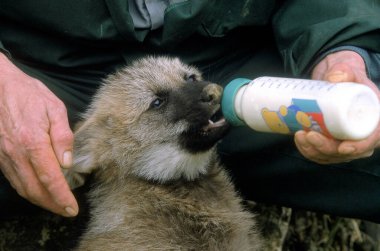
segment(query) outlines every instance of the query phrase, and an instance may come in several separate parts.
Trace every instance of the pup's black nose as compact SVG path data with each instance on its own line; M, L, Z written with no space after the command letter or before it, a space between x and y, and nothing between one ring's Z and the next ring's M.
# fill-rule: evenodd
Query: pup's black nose
M211 84L213 83L206 85L203 89L201 93L201 101L204 102L212 104L212 105L219 104L221 99L223 88L220 86L216 84Z

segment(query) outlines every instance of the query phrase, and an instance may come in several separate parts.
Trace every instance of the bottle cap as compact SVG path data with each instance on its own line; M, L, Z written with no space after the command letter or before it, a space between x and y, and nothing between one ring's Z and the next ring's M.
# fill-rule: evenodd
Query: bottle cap
M242 78L238 78L233 80L224 88L221 105L222 107L222 111L225 118L231 125L236 126L242 126L246 124L237 116L237 115L235 111L235 98L238 91L242 86L247 84L252 81L250 79Z

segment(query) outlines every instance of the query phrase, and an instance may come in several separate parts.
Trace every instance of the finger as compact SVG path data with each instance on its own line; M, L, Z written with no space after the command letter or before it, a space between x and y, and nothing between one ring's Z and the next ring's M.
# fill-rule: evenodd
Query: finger
M351 67L348 65L344 63L337 63L330 67L324 76L324 80L335 83L340 82L351 82L355 81L355 75Z
M339 163L352 160L352 158L349 158L345 156L341 156L337 155L335 150L331 150L327 151L323 149L323 146L322 146L322 151L317 148L316 146L317 146L321 147L318 143L314 142L310 143L310 142L315 140L314 139L310 140L310 138L308 141L308 137L310 137L310 133L311 133L312 137L314 134L321 135L315 132L309 132L300 131L296 133L295 141L298 148L301 154L306 158L317 163L322 164L328 164ZM329 152L327 154L321 151Z
M338 151L343 154L354 154L359 155L373 150L379 147L380 139L379 141L380 135L380 123L375 130L371 135L364 139L359 141L345 141L339 146Z
M50 144L45 142L46 143L39 143L37 147L30 149L29 147L30 159L31 163L34 169L36 175L39 181L56 204L60 206L59 213L66 216L75 216L78 212L78 205L76 201L74 196L69 188L67 183L60 168L59 163L56 158L53 150L50 146Z
M368 150L368 151L363 153L359 156L357 157L360 158L366 158L370 157L374 154L374 150Z
M378 86L372 81L366 76L368 75L360 75L356 78L355 82L363 84L367 86L373 90L377 95L379 98L380 100L380 92Z
M353 160L361 159L362 158L367 158L373 155L374 151L375 150L371 150L362 153L358 155L343 155L335 157L329 158L331 159L325 159L331 164L336 163L349 162Z
M296 144L298 148L306 148L311 147L309 143L306 140L306 132L304 131L297 131L294 136L295 144Z
M331 139L328 138L317 132L312 131L307 133L305 137L306 141L310 144L322 154L330 156L335 156L338 152L338 150L339 142L335 140Z
M338 152L341 154L347 155L360 156L374 150L376 146L376 142L373 142L369 140L365 140L361 141L356 141L358 142L352 141L346 141L341 144L338 148Z
M70 128L68 120L67 111L64 105L60 104L55 106L54 105L55 109L49 108L48 111L48 115L50 123L50 130L49 132L52 145L56 156L60 164L64 168L70 168L72 165L72 157L73 141L74 139L73 134Z
M53 212L62 214L59 206L55 203L39 181L38 180L29 162L24 158L19 154L12 154L15 161L10 161L9 158L2 156L1 161L1 168L4 175L8 180L13 188L15 189L20 196L28 200L34 204L42 207Z
M23 187L24 193L19 194L23 197L27 199L34 204L41 206L52 211L60 213L58 207L51 198L47 191L43 187L32 168L31 164L27 161L23 161L22 163L17 163L17 168L15 165L17 172L17 176L21 183Z
M306 135L308 134L304 131L298 131L295 135L295 143L298 149L303 156L307 158L312 160L317 158L321 155L319 151L311 144L306 140Z

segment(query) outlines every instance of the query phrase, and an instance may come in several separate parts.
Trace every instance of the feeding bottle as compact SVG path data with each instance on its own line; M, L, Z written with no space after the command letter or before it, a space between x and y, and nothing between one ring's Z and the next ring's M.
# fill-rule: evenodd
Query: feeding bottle
M226 120L235 126L246 125L257 131L290 134L300 130L311 131L317 131L329 137L341 140L358 140L363 139L370 135L378 125L380 114L379 98L368 86L356 83L331 83L323 81L272 77L261 77L253 80L241 78L231 81L224 89L222 100L222 110Z

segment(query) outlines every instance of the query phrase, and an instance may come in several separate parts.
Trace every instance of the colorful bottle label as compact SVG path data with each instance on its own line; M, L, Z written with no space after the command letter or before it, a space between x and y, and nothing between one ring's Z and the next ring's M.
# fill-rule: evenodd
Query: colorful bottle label
M316 131L321 133L328 137L332 138L325 124L323 114L319 106L317 101L313 99L297 99L293 98L290 105L283 105L279 106L277 110L271 110L267 108L263 108L261 111L261 115L263 119L267 125L272 131L276 133L289 134L294 133L300 130L309 131Z

